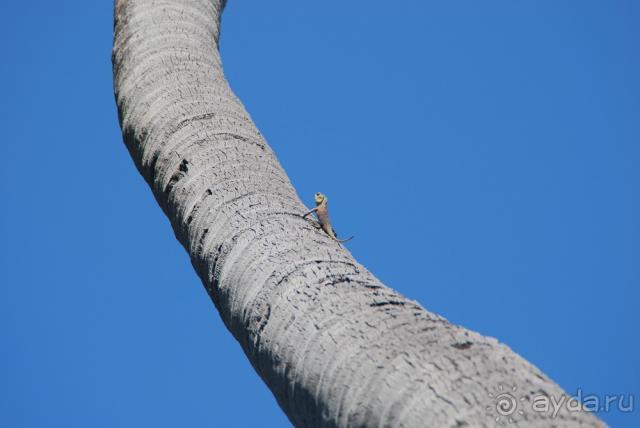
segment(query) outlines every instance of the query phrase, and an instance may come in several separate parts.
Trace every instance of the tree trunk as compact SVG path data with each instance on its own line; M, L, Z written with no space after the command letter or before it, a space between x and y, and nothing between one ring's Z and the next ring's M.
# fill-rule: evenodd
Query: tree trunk
M498 341L454 325L383 285L343 248L301 216L306 210L275 156L225 81L217 45L223 0L116 0L113 60L115 93L124 140L135 164L152 189L223 320L292 423L298 426L387 426L430 427L493 426L510 418L530 426L602 426L590 412L562 410L556 415L531 408L535 399L543 396L560 399L564 392L541 372ZM519 401L508 403L509 395L514 395ZM518 406L512 414L508 405Z

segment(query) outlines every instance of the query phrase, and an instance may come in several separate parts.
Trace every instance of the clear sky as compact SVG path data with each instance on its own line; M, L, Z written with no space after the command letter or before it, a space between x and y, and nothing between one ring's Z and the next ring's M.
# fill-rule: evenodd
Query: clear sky
M640 262L640 3L634 0L340 1L230 1L224 16L221 47L228 79L276 153L307 206L317 190L329 195L336 231L357 237L347 245L357 258L388 285L452 321L501 340L553 378L570 394L635 395L635 412L624 414L613 409L600 416L614 427L640 427ZM111 80L112 1L53 1L2 2L0 32L1 132L0 155L0 427L136 427L287 426L288 421L224 327L152 194L134 167L120 136Z

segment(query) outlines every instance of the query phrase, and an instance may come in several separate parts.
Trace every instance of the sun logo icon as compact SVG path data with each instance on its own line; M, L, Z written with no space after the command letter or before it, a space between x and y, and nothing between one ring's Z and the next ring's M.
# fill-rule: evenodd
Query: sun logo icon
M510 388L506 388L500 383L496 389L496 393L490 392L489 396L492 400L492 405L485 407L489 415L494 416L494 420L498 423L503 419L510 423L515 423L515 415L524 415L524 410L518 408L520 402L524 401L525 397L516 398L517 387L515 384Z

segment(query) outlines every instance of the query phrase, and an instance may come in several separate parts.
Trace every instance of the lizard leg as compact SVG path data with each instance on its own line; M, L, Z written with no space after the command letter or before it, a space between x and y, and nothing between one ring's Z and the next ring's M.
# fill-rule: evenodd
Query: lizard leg
M318 208L316 207L314 208L308 212L303 215L302 218L305 218L311 214L317 211Z

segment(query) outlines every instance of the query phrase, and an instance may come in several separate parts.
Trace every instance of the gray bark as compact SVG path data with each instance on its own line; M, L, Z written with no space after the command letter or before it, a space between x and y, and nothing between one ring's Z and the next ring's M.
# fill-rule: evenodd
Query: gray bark
M563 390L540 371L498 341L456 326L382 284L343 248L300 216L307 211L272 151L225 80L217 46L223 2L214 0L116 0L113 60L115 93L124 140L134 161L172 225L223 320L292 423L298 426L384 426L429 427L496 426L495 397L501 384L508 392L515 385L523 414L513 413L514 420L526 426L602 426L601 422L588 412L533 412L530 407L534 396L562 397Z

